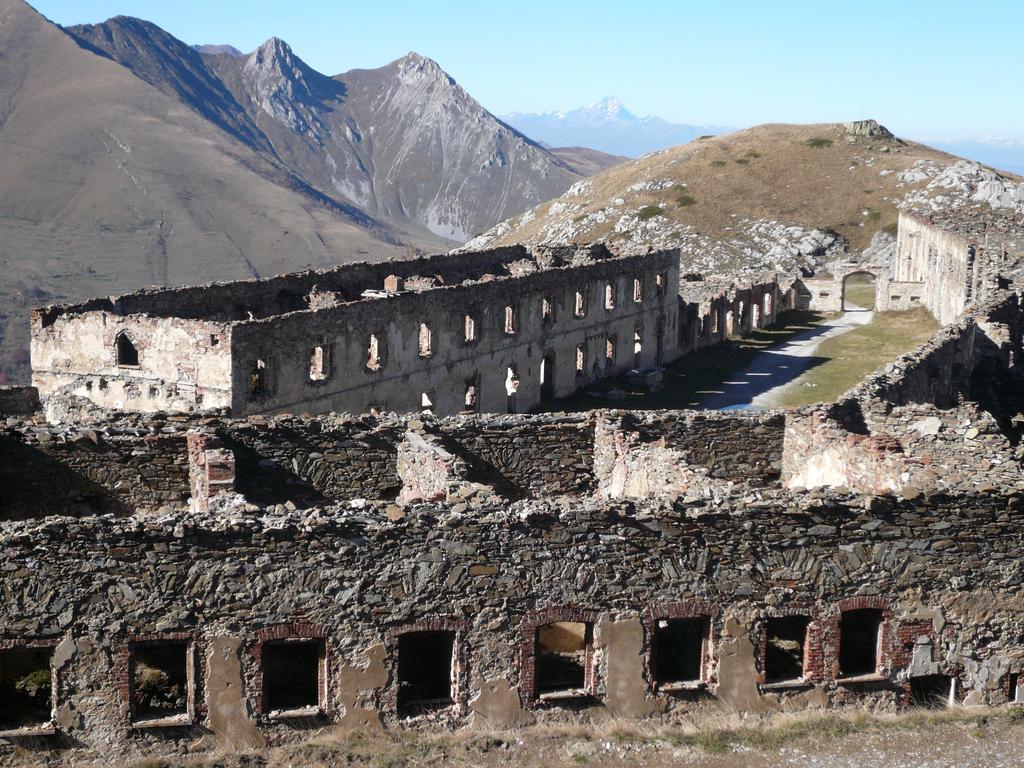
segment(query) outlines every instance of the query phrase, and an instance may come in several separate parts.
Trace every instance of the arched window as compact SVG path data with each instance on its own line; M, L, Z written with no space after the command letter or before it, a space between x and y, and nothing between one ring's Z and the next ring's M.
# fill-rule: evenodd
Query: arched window
M122 332L117 335L115 340L116 354L116 361L118 366L135 367L139 366L139 354L137 348L127 332Z

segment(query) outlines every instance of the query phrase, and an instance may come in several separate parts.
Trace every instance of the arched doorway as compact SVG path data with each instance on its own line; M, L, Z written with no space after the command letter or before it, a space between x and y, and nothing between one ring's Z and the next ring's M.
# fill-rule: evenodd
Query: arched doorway
M842 311L873 311L876 305L877 279L875 275L869 272L859 271L848 274L843 280L842 291Z

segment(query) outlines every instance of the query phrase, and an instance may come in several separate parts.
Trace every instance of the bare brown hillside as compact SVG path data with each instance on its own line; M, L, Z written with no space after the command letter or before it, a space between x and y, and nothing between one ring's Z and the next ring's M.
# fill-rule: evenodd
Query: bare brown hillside
M807 266L844 247L856 252L866 248L878 232L894 231L899 203L916 194L931 198L950 193L946 182L976 183L979 173L998 179L1011 179L926 146L897 139L872 120L856 124L766 125L721 136L707 137L623 164L574 185L566 194L491 229L466 247L522 242L585 242L604 240L623 244L682 247L687 267L707 271Z

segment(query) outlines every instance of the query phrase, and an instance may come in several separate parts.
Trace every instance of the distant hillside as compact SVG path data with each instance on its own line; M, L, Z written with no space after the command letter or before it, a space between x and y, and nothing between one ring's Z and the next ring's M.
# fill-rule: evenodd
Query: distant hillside
M846 250L857 253L872 245L883 248L895 230L898 207L907 204L947 207L973 201L1024 206L1024 187L1016 187L1017 179L920 144L899 140L872 120L848 124L798 125L766 125L717 137L702 139L617 166L575 185L562 196L496 226L467 244L467 248L515 243L559 243L605 241L624 246L681 247L684 268L705 272L771 269L813 269Z
M567 112L513 113L502 116L507 123L531 138L550 146L575 146L592 148L610 154L635 158L647 153L688 142L700 136L721 133L731 130L718 126L707 126L674 124L657 117L638 117L627 110L617 98L608 97L594 104Z
M626 156L612 155L584 147L558 147L550 148L550 152L564 161L584 175L590 176L630 160Z
M413 52L380 68L355 70L332 77L314 71L283 41L274 37L245 56L221 46L194 49L149 22L119 16L102 24L71 27L67 31L86 44L107 54L145 80L282 165L325 196L353 205L375 218L410 232L419 244L434 248L461 242L501 220L562 192L586 174L490 115L435 62Z

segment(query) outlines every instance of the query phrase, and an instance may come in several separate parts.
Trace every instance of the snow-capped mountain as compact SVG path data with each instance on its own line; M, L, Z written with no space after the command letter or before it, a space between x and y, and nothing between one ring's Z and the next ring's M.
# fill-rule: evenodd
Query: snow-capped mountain
M629 111L617 97L607 97L591 105L565 112L526 113L518 112L502 116L503 120L526 135L549 146L582 146L613 154L637 157L649 152L685 143L699 136L724 133L731 129L717 126L673 124L657 116L639 117Z

